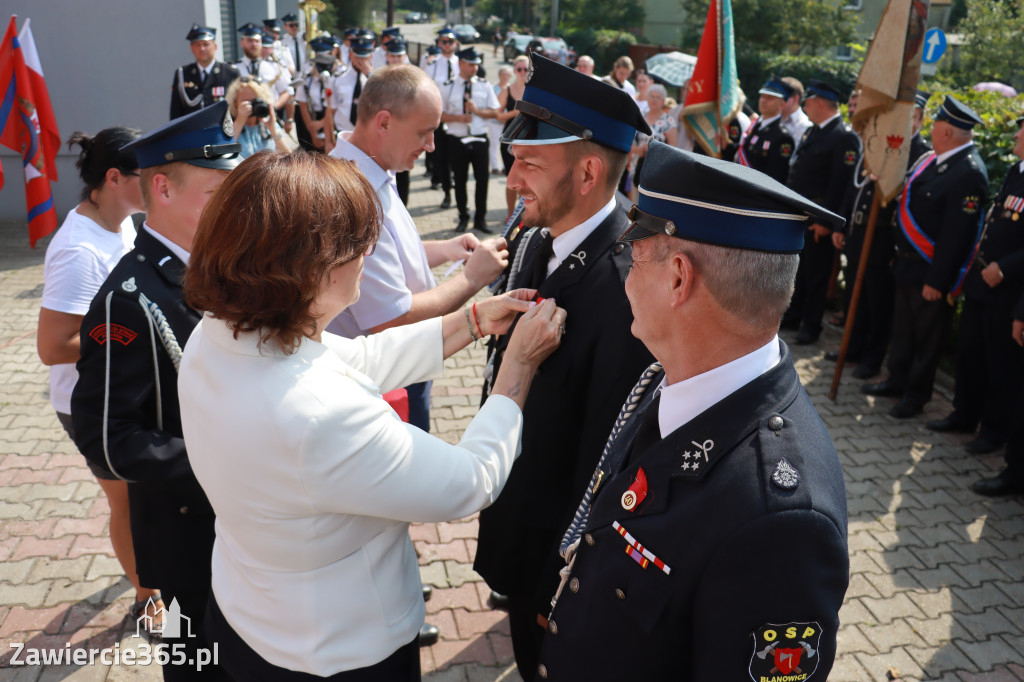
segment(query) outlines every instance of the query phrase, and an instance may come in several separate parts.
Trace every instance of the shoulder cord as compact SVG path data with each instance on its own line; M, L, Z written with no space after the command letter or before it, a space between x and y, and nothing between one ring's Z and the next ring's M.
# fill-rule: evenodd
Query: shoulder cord
M160 339L172 362L176 372L179 370L182 355L182 351L174 333L161 309L144 294L140 293L139 302L151 324L160 333Z
M104 396L102 430L102 444L106 463L109 470L120 480L125 481L129 480L120 474L115 468L110 455L108 433L109 411L110 378L111 356L111 325L110 310L113 291L107 293L105 300L105 309L106 357L104 384Z
M189 98L185 92L183 71L183 67L179 67L177 70L177 82L179 94L182 100L187 106L192 107L199 106L203 100L203 95L202 88L197 96L193 98Z
M591 502L598 485L605 475L603 467L612 448L622 428L628 423L654 379L662 370L662 365L656 361L648 367L630 393L622 407L609 435L607 442L580 504L569 527L566 531L561 542L559 552L568 564L560 570L560 584L551 602L552 611L571 573L582 533L588 521L591 509Z
M517 249L516 254L511 265L506 286L504 291L506 292L514 289L517 278L522 265L522 261L525 253L528 249L532 236L541 228L533 227L520 237L523 246ZM493 385L494 375L494 367L497 351L495 347L490 354L482 374L487 393L489 397Z

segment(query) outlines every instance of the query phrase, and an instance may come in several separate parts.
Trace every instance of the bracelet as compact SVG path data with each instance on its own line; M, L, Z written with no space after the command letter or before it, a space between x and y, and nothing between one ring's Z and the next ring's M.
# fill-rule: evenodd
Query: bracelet
M474 331L470 319L470 310L468 306L465 310L465 316L468 330L473 341L478 341L482 337L478 337Z
M484 335L478 321L476 310L477 302L474 302L472 306L473 320L476 324L477 331L479 332L479 337L483 339Z

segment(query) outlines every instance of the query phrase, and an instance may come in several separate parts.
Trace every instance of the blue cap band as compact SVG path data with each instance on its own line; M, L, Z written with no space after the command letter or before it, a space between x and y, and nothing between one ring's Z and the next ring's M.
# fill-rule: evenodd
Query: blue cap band
M636 127L609 117L593 109L585 107L551 92L527 85L524 91L523 99L527 102L543 107L573 122L590 130L593 134L593 141L626 153L630 150L637 131Z

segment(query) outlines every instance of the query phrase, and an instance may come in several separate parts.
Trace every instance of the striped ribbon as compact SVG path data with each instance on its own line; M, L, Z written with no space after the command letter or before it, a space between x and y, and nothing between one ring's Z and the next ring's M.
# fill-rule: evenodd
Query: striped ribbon
M662 570L666 575L670 574L671 570L668 566L634 538L618 521L613 521L613 528L623 537L627 544L627 553L645 569L652 563L658 568Z

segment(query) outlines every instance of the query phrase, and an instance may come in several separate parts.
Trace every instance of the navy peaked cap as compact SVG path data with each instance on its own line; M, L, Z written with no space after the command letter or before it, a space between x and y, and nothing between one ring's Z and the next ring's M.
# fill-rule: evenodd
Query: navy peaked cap
M662 234L693 241L740 249L782 253L799 253L802 249L808 223L818 223L835 230L844 224L844 219L818 205L759 171L734 163L689 152L652 140L646 157L640 182L638 203L629 211L630 225L619 241L631 242Z
M947 95L934 119L938 120L945 121L955 127L966 130L971 130L976 125L982 125L983 121L977 113L971 108L955 99L954 97Z
M207 168L231 170L240 163L240 144L235 141L233 122L230 116L228 104L224 99L212 105L171 121L143 135L121 148L122 151L134 151L141 169L178 161Z
M193 23L187 36L187 40L191 42L203 40L209 40L211 41L216 39L216 29L214 28L200 26L195 23Z

